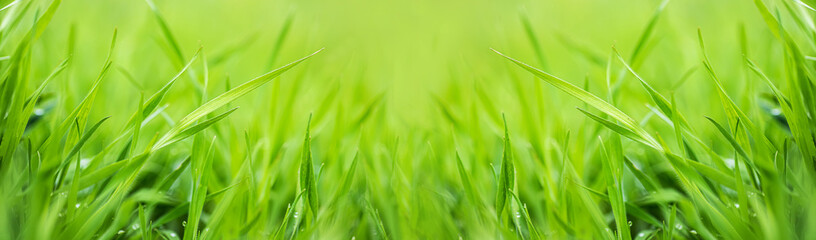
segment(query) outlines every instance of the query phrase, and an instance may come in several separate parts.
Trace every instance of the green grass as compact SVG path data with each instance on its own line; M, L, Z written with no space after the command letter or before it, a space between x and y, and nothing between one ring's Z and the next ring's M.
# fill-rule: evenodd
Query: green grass
M656 1L404 1L178 1L0 0L0 239L812 239L816 238L816 124L816 51L815 2L794 0Z

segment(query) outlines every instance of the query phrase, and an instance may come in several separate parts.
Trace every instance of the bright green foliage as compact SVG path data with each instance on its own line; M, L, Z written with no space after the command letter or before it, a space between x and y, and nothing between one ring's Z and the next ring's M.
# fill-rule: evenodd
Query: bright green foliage
M181 1L0 0L0 239L636 239L816 239L816 60L816 2L785 0L486 1L480 0L420 1L294 1Z

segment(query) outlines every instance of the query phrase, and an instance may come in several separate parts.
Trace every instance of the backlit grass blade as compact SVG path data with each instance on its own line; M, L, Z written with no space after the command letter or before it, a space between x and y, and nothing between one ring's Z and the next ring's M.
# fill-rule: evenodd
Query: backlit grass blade
M271 71L236 87L216 97L194 110L182 119L158 141L154 148L156 150L169 144L172 138L176 138L178 134L186 129L201 118L221 107L244 95L268 82L312 56L313 56L323 50L321 49L305 57Z
M618 124L602 118L596 115L579 108L576 108L580 111L592 119L598 122L614 131L623 136L644 144L645 145L652 147L659 150L661 149L654 146L652 146L649 140L643 138L632 130Z
M311 213L313 217L316 217L319 211L319 204L316 186L314 169L311 148L310 124L312 116L310 114L307 124L306 132L303 144L303 148L301 156L301 160L299 172L299 182L302 190L306 192L306 196L305 198Z
M638 123L630 117L618 109L604 101L600 98L574 85L559 78L537 69L524 63L509 57L495 50L494 51L498 54L506 58L553 86L575 97L593 107L607 114L614 119L621 122L621 125L629 131L634 133L640 138L642 138L647 145L656 148L660 147L658 143L640 127Z
M698 27L698 39L701 50L703 54L703 64L714 84L717 90L717 92L730 123L741 122L752 136L757 143L756 152L759 153L770 153L774 151L774 147L761 130L757 128L747 115L741 110L739 108L727 94L721 82L715 73L713 68L707 55L705 45L703 39L701 30ZM735 136L736 139L741 146L749 146L749 141L745 132L742 132L742 134ZM767 161L755 161L756 164L764 169L772 169L772 164ZM749 159L754 162L754 157Z
M630 73L636 78L647 92L656 105L660 108L663 113L671 118L675 118L672 110L673 106L664 96L659 93L647 82L634 71L630 65L626 63L626 62L616 49L613 46L613 52ZM680 125L684 127L688 125L685 119L681 115L676 117L681 120Z
M196 133L203 130L212 125L225 118L239 108L236 107L214 117L188 127L182 130L176 134L171 138L168 139L160 145L154 146L153 150L154 149L160 149L168 145L192 136Z
M495 207L496 209L497 218L501 222L502 217L507 201L510 197L508 191L514 190L515 182L514 178L515 176L515 169L513 160L508 128L504 113L502 116L504 123L504 138L503 151L500 168L499 170L497 191Z

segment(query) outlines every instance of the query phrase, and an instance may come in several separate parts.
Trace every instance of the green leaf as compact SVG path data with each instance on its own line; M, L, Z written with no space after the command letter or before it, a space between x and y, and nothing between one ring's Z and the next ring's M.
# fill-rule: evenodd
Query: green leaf
M214 98L191 112L181 120L159 140L153 148L153 152L169 144L180 132L184 131L201 118L257 88L268 82L312 56L323 50L321 49L309 55L258 77L236 87Z
M205 129L211 125L223 119L239 108L235 106L235 108L228 110L225 112L214 117L188 127L182 130L166 140L165 142L162 142L162 145L156 145L153 147L154 151L162 148L173 143L180 141L189 137Z
M299 173L300 184L301 190L306 191L306 200L313 217L317 216L319 209L319 205L313 162L311 151L311 145L310 126L312 115L310 114L307 124L306 132L303 144L303 148L301 156L301 161Z
M640 138L642 138L645 144L654 148L658 149L660 145L640 127L638 123L630 117L610 104L604 101L600 98L574 85L550 74L542 71L517 60L507 56L495 50L493 51L518 65L534 75L555 87L575 97L593 107L608 115L614 119L621 122L622 126L629 131L632 132Z
M502 117L504 122L504 140L503 149L504 147L499 173L499 180L497 188L496 205L497 218L501 222L503 212L505 208L507 200L510 197L507 191L513 191L515 184L514 180L515 174L515 169L513 161L511 145L505 116L502 113Z

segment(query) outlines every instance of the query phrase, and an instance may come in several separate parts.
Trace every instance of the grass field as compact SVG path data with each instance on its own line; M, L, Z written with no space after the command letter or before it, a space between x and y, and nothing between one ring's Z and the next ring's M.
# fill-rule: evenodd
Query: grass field
M0 0L0 239L816 239L816 3L812 0L706 0L564 1L496 0L402 1L349 0L197 1Z

